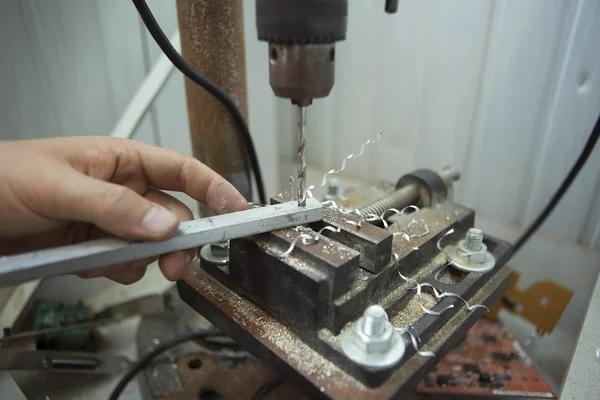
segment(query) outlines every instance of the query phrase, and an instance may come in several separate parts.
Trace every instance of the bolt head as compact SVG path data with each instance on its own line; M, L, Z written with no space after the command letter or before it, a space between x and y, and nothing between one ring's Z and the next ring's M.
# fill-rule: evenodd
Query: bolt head
M199 254L202 261L214 265L219 266L223 266L228 264L229 260L229 242L223 242L221 243L213 244L209 244L201 247Z
M389 321L385 321L383 333L377 336L369 336L365 334L362 328L364 321L364 316L357 321L357 322L354 328L354 332L353 337L355 345L367 353L383 353L389 350L392 338L394 332L393 327Z
M461 240L457 247L456 254L463 259L468 262L475 263L479 264L485 262L486 259L487 247L483 242L479 250L475 251L468 249L465 243L465 240Z
M221 242L210 244L210 250L213 255L217 257L228 257L229 253L229 241L223 241L225 242Z

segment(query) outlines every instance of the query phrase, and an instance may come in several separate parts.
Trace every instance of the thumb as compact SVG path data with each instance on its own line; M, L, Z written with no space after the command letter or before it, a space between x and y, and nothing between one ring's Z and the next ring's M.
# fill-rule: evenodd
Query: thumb
M145 198L127 187L95 179L82 174L77 173L69 179L64 179L62 184L51 205L50 216L58 219L87 222L95 225L105 231L117 236L132 240L159 240L168 238L176 232L179 225L179 219L175 214L163 207Z

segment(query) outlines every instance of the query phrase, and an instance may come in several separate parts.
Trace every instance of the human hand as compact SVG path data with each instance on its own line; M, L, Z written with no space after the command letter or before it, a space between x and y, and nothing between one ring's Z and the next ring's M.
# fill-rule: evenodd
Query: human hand
M205 204L218 214L243 210L249 208L247 201L230 183L196 159L171 151L130 140L102 137L70 137L51 139L0 142L0 256L73 243L109 236L116 236L130 240L163 240L177 232L179 222L192 219L192 213L184 204L160 190L180 191ZM157 260L153 258L135 261L84 272L78 275L88 278L103 276L124 284L129 284L143 278L147 265ZM194 257L196 249L163 255L158 258L160 269L168 280L180 279L186 267Z

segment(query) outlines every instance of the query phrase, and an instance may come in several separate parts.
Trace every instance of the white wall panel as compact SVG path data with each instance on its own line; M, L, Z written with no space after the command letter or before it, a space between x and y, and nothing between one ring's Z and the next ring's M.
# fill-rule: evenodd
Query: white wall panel
M600 2L593 0L580 0L574 19L565 56L561 61L561 72L545 124L539 151L533 184L525 212L525 221L532 220L560 184L572 166L588 138L590 132L596 121L600 107L600 58L597 51L592 51L597 45L600 38L600 27L597 22L600 17ZM592 238L585 236L583 230L598 204L600 189L600 151L596 151L562 202L558 211L549 218L546 229L562 237L577 239L581 237L586 243L592 243ZM600 225L597 214L595 221L595 231Z
M107 134L145 75L141 58L142 44L133 6L128 2L117 1L33 0L6 0L1 3L0 24L0 138L30 138L69 135Z
M534 163L539 154L538 150L543 140L543 122L548 113L559 72L576 3L537 0L523 2L501 1L495 2L496 9L487 54L487 61L481 85L481 96L477 111L472 141L463 169L464 183L462 192L456 197L479 210L495 217L519 223L523 218L525 204L530 194Z
M154 138L152 127L152 120L150 114L148 113L141 119L139 124L133 133L130 139L136 140L143 143L151 145L156 145Z
M370 174L363 173L363 177L376 175L377 179L397 180L403 172L413 169L417 162L416 148L420 139L419 132L424 100L429 47L434 40L432 23L437 11L437 4L422 2L402 2L396 15L385 15L380 4L376 2L374 11L377 18L376 22L380 28L372 43L366 43L367 47L375 46L379 50L370 74L364 77L366 84L372 84L377 89L373 97L363 99L372 106L373 114L369 120L368 135L373 136L376 131L384 131L383 141L368 152L372 162L356 160L356 169L371 164ZM354 16L366 27L370 24L361 14ZM357 51L353 51L357 63L363 56ZM366 120L368 111L364 110L361 118ZM356 142L365 141L367 137L357 138ZM353 44L348 41L347 46L352 48ZM348 29L355 30L354 26L350 25ZM345 119L341 114L337 119ZM345 108L349 111L350 103Z
M2 2L2 11L0 15L0 139L13 139L37 137L49 137L62 135L62 128L57 113L56 99L52 97L50 77L43 67L41 56L34 32L30 28L32 24L27 4L18 0L8 0Z
M177 70L173 70L163 88L156 99L155 104L157 114L158 130L160 136L161 146L187 155L191 155L191 144L187 114L183 76Z
M331 110L332 130L325 130L325 125L321 126L320 121L311 117L311 108L308 113L311 123L308 133L312 138L313 143L309 144L308 151L312 150L316 147L323 146L325 158L330 164L330 168L339 168L342 160L346 155L357 152L366 138L374 138L379 128L373 122L373 115L376 105L374 100L377 96L376 75L380 67L378 40L385 40L379 24L384 16L380 2L358 2L354 1L349 3L349 13L348 24L354 28L348 30L347 41L336 46L336 84L332 93L332 106ZM368 152L360 163L348 162L347 172L358 177L369 176L369 169L364 167L370 164L372 153Z
M138 13L130 1L114 0L103 0L101 1L94 1L99 18L102 48L98 49L103 56L103 61L106 65L108 79L103 83L110 88L111 98L116 116L120 115L143 80L149 68L145 66L143 57L144 51L144 42L139 33ZM166 32L170 34L173 30Z
M600 249L600 180L596 177L597 182L594 196L591 201L592 206L588 215L586 225L580 238L580 242L588 245L596 249ZM595 157L599 157L596 154Z
M538 0L522 1L402 1L397 15L384 15L379 3L350 0L348 40L338 45L336 85L331 98L309 109L309 161L325 169L339 166L341 160L380 130L385 132L382 143L369 150L364 158L349 164L348 173L364 178L393 180L414 168L426 167L436 169L448 163L461 168L463 176L456 193L458 201L496 218L523 225L536 215L559 184L579 153L600 110L600 88L595 84L599 71L596 47L600 37L599 28L593 22L600 18L600 2L583 0L566 2ZM600 236L600 163L598 150L565 200L544 228L544 232L599 246Z
M461 7L452 2L437 2L430 26L429 42L419 88L420 108L415 136L417 163L437 170L447 165L460 166L468 153L472 136L471 126L476 114L480 83L480 72L485 68L487 51L494 12L494 5L492 1L480 1L472 4L468 13ZM388 123L398 125L397 118L392 113L388 113L394 121Z
M42 55L39 67L45 71L45 77L49 80L51 100L55 104L63 135L102 134L108 132L114 119L118 115L114 107L110 86L106 84L109 78L98 13L94 2L88 1L56 0L57 1L29 0L21 3L30 15L25 26L33 30L37 46L33 49ZM32 97L36 93L27 93Z

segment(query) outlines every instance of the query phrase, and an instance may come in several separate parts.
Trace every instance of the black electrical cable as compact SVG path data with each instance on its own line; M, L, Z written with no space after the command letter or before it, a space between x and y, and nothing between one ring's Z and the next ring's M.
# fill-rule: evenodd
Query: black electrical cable
M560 201L569 188L588 159L593 150L596 143L600 135L600 116L599 116L586 144L583 149L577 160L571 169L569 173L544 209L529 227L522 234L514 244L513 254L517 253L529 239L539 228L545 221Z
M213 82L193 69L172 46L157 22L148 6L144 0L132 0L146 27L162 51L178 70L191 80L210 93L224 105L231 115L238 128L239 134L247 150L250 163L254 176L261 204L267 204L267 200L261 172L252 138L247 125L240 111L231 97L221 88Z
M206 330L208 331L193 332L181 335L172 340L162 343L135 363L132 367L120 380L109 396L109 400L117 400L125 388L138 373L148 367L156 357L168 350L190 340L202 340L208 337L212 337L221 335L223 334L216 330Z
M251 400L262 400L269 394L284 383L284 380L278 377L269 381L264 384L255 392L251 398Z

